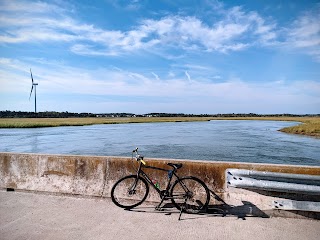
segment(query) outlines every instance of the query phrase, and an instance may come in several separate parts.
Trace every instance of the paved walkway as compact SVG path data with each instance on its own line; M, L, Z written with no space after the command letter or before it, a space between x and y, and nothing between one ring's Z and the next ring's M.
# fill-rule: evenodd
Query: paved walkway
M18 192L10 192L0 191L0 240L15 239L46 240L75 239L79 240L84 239L104 240L109 239L137 239L141 240L162 239L220 239L236 239L257 240L288 239L307 240L320 239L320 221L315 220L299 219L270 218L248 217L241 219L234 216L208 215L194 215L182 214L182 220L178 221L179 214L177 210L171 209L161 212L155 211L153 206L145 205L133 211L127 211L114 206L110 199L70 197Z

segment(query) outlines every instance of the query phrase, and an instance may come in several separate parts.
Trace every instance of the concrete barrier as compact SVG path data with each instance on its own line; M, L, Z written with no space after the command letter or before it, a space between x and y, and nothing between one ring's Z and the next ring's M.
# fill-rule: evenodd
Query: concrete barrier
M0 188L7 189L64 194L101 197L110 197L110 192L113 185L117 180L124 176L134 173L137 163L131 161L131 158L122 157L100 156L81 156L59 155L35 154L0 153ZM249 163L204 161L165 159L151 159L145 158L148 165L171 168L165 165L169 162L177 162L185 164L178 172L180 176L186 176L190 175L198 177L204 181L208 186L210 190L214 191L222 200L230 206L243 206L237 209L252 213L261 211L268 215L272 215L283 216L283 211L272 209L272 202L280 198L290 198L297 200L320 201L319 196L314 197L306 196L302 194L282 193L277 193L265 191L251 191L243 189L237 189L229 188L226 184L225 170L229 168L233 168L273 172L299 174L320 175L320 167ZM161 186L165 186L167 179L167 173L160 171L147 170L145 171L154 179L158 180ZM297 212L285 213L284 216L312 216L315 214ZM148 201L158 201L160 200L155 191L151 190ZM211 204L219 204L219 201L212 197Z

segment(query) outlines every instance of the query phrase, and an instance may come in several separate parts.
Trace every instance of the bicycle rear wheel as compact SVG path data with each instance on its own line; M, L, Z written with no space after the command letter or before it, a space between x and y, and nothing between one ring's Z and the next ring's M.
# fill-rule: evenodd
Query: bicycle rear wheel
M178 209L184 212L189 213L197 213L202 212L206 210L209 203L210 197L209 189L208 188L203 181L195 177L190 176L188 177L183 177L177 180L173 185L170 193L172 198L172 202L176 207Z
M122 208L130 209L135 207L143 203L143 202L146 198L149 192L149 188L148 184L144 178L138 177L138 179L136 175L129 175L117 181L112 188L111 193L111 198L114 204Z

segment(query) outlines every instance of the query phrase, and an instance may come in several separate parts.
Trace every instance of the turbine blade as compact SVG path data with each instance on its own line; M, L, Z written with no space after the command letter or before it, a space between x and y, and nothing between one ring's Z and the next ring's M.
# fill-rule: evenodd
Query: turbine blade
M33 85L33 81L34 83L32 72L30 67L30 71L32 82Z
M32 86L30 94L29 99L30 100L33 89L33 84Z

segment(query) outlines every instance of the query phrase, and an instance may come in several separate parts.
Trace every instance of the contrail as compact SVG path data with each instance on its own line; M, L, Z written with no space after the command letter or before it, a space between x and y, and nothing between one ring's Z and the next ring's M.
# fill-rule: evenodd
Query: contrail
M185 71L185 75L186 75L189 81L191 81L191 78L187 71Z
M154 75L157 81L158 80L160 79L158 75L153 72L151 72L153 76Z

